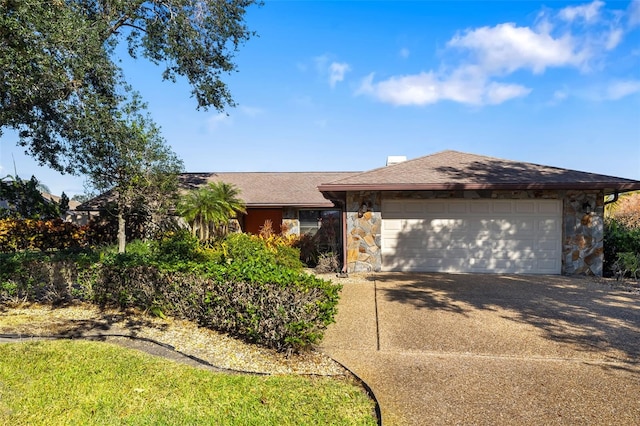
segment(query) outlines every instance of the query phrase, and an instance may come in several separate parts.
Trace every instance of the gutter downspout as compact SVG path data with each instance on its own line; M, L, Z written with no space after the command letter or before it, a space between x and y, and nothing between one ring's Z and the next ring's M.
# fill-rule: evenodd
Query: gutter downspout
M348 269L347 260L347 224L346 199L345 201L342 213L342 239L343 261L343 267L341 273L346 274Z
M606 201L604 202L604 206L608 205L609 204L616 203L614 202L618 201L619 196L619 192L617 191L615 191L614 194L614 198L612 200Z

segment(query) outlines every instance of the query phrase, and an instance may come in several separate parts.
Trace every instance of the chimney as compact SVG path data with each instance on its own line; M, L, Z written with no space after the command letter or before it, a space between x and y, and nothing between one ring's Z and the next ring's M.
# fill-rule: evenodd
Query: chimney
M407 157L405 156L388 156L387 159L386 166L394 165L405 161L407 160Z

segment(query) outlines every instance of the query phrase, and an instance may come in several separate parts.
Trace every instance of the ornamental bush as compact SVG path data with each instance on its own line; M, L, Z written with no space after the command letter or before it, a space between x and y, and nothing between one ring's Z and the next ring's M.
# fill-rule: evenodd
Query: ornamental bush
M232 235L208 250L192 245L188 236L176 234L156 243L133 243L125 255L109 250L98 252L16 253L0 255L3 267L0 273L0 302L25 300L52 304L77 300L124 308L135 307L160 315L169 315L194 321L201 325L229 333L255 343L283 351L297 351L307 348L321 339L326 328L334 319L341 286L303 272L298 253L295 249L268 246L257 238L246 235Z
M624 260L640 256L640 227L633 227L614 218L610 218L605 221L604 232L604 258L605 272L614 274L622 269L627 270L624 264L628 262Z
M98 261L98 254L90 251L75 251L71 252L60 251L51 253L31 252L1 253L0 259L0 303L28 301L54 304L66 303L74 300L91 300L96 265Z
M86 227L81 227L58 218L46 220L34 219L22 219L8 218L6 219L0 219L0 252L12 252L24 250L42 250L78 248L86 246L85 241Z

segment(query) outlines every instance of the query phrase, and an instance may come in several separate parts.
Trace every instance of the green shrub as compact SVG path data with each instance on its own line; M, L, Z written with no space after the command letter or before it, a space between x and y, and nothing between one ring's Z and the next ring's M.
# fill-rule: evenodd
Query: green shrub
M299 252L296 248L284 245L276 245L272 247L268 245L267 241L258 237L246 234L231 234L225 240L221 241L218 249L222 255L222 263L241 265L244 269L259 268L264 268L268 270L275 266L289 268L294 270L301 271L304 266L300 260L300 256Z
M2 265L0 276L0 302L32 301L56 304L69 302L74 299L86 300L91 297L93 267L96 263L97 257L94 253L86 251L62 252L51 253L27 252L0 255L0 261Z
M281 350L301 350L319 341L328 325L334 320L339 293L341 287L310 275L281 270L288 280L288 285L270 282L261 284L221 279L227 272L221 269L217 278L182 272L162 272L154 266L132 266L112 265L103 270L95 287L95 301L102 305L114 305L121 308L136 307L165 315L169 315L194 321L203 326L227 332L255 343Z
M213 248L205 250L191 244L189 239L182 235L153 244L138 242L130 244L127 253L119 254L112 248L105 248L99 252L53 253L19 253L4 255L2 272L0 276L0 301L27 300L52 303L66 302L74 299L93 302L102 306L135 307L160 315L170 315L191 320L205 326L224 331L262 345L285 351L301 350L319 341L328 325L334 321L340 286L304 273L296 250L269 247L258 239L245 235L233 235Z
M640 255L640 228L633 228L625 225L615 219L611 218L605 221L604 234L604 260L605 272L612 273L616 272L618 265L616 264L619 254L624 253L632 253L636 255Z
M637 279L638 277L638 273L640 270L640 254L632 252L618 252L616 260L614 264L614 271L618 276L618 278L623 278L628 275L630 277Z
M157 260L163 262L197 261L202 259L202 250L198 238L194 236L186 230L177 230L166 234L155 242L154 253Z

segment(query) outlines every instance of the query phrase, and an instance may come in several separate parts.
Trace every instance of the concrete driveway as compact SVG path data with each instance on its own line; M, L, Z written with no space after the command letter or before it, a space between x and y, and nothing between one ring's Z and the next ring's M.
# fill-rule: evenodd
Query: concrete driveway
M437 425L450 424L473 425L605 425L640 425L640 295L599 283L592 279L554 276L512 276L386 273L366 276L344 286L336 322L329 327L322 345L323 351L348 367L371 387L381 405L383 425Z

